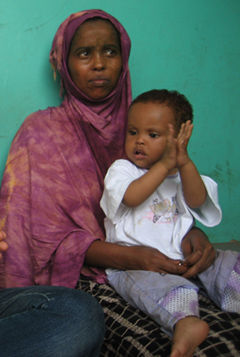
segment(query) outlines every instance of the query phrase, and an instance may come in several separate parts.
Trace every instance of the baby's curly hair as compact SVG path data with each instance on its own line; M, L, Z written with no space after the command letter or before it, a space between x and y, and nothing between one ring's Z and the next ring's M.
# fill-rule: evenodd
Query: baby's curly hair
M171 91L164 89L159 90L155 89L143 93L136 97L132 102L131 107L135 104L140 103L157 103L164 104L173 110L174 116L175 116L176 124L178 131L180 128L182 123L184 123L189 120L193 123L193 110L192 106L184 95L175 90Z

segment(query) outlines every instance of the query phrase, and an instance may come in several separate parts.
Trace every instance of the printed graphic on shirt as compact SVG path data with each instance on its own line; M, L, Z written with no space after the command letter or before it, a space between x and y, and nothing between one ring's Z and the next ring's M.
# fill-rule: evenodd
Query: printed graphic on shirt
M161 201L160 202L158 198L154 199L154 201L152 205L150 205L150 210L152 210L148 213L146 218L151 220L154 223L165 223L169 224L171 223L175 223L177 219L178 213L176 201L176 197L172 197L171 200L167 198Z

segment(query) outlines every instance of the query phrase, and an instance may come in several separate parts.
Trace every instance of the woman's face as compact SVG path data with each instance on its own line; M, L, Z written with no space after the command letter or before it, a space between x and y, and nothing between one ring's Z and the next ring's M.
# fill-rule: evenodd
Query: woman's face
M118 81L122 68L122 57L118 34L114 26L109 22L100 19L93 21L87 21L80 26L76 32L71 43L68 58L68 67L71 78L77 87L86 95L90 98L96 100L105 98L113 91Z

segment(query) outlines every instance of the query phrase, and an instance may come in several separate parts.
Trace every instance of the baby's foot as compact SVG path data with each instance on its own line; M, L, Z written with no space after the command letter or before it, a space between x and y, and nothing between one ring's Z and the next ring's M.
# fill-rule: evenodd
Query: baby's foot
M170 357L191 357L198 345L202 343L206 338L208 334L209 330L207 323L203 321L196 317L190 316L180 320L176 323L172 343L172 349Z

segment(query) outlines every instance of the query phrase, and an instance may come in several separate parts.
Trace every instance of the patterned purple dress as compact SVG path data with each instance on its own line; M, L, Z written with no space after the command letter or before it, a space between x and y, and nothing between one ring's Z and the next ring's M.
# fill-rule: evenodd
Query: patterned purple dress
M27 117L13 140L9 154L2 183L0 213L0 227L6 232L9 248L2 261L0 283L1 288L34 285L61 285L74 288L81 273L99 282L105 282L105 275L102 270L83 267L85 253L95 239L104 239L103 214L99 204L103 188L103 179L110 164L117 158L122 157L128 106L131 101L131 88L128 61L130 50L130 40L125 30L119 22L111 16L99 10L91 10L77 13L70 16L60 25L53 42L50 59L53 68L60 73L62 80L62 89L65 93L65 98L61 106L39 111ZM109 20L116 28L120 37L123 67L117 86L108 97L98 101L94 101L85 96L75 85L69 75L67 67L68 50L75 31L85 20L97 16Z

